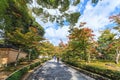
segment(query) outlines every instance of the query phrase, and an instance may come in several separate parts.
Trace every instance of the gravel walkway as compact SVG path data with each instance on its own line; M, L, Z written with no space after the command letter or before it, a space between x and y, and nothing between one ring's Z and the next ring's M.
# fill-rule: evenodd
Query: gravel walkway
M74 69L67 66L61 62L57 63L56 61L52 60L51 60L47 62L41 67L34 72L33 73L27 80L96 80L92 78L91 78L86 75L85 75Z

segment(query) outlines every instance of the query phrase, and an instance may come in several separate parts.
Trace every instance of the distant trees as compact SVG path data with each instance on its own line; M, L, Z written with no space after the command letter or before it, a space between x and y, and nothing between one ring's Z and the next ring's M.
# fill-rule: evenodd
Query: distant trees
M38 46L38 48L36 49L38 49L40 54L46 56L51 56L55 55L55 46L51 43L49 41L45 41L39 44L42 46Z

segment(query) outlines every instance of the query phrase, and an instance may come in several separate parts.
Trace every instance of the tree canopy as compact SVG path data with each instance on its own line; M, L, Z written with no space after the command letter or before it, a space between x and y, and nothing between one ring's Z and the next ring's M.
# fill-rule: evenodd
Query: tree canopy
M42 19L45 23L49 21L51 22L55 22L54 21L62 26L64 23L64 21L70 22L69 23L71 27L75 26L75 23L77 23L78 19L80 16L81 15L79 11L75 11L73 12L69 10L70 8L70 6L77 6L80 2L80 0L33 0L35 1L31 0L30 1L29 3L31 6L33 2L36 2L37 4L34 3L33 5L37 5L36 6L32 6L32 10L35 14L41 18L41 21ZM48 11L50 10L53 10L57 13L53 14L52 14ZM96 3L99 1L97 0L91 0L92 3ZM48 18L49 16L49 20Z
M44 34L44 30L35 20L32 15L27 6L27 1L25 0L16 0L18 1L14 0L1 0L0 3L1 8L0 11L1 15L0 16L0 23L1 21L0 25L0 29L3 31L4 35L5 42L9 43L10 39L9 41L9 35L7 34L13 34L13 33L15 30L17 34L17 32L16 30L19 28L21 29L21 34L25 34L28 33L31 26L36 28L39 35L39 36L43 36ZM17 35L13 37L15 38L16 36L16 39L18 35L16 34Z

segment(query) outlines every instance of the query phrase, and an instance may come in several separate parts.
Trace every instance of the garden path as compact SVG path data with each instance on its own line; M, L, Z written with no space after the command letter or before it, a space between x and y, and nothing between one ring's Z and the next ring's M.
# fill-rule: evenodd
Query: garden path
M29 78L26 79L29 80L96 80L92 78L84 74L83 74L76 70L70 67L69 67L61 62L57 63L57 62L53 60L49 60L51 61L46 62L43 66L39 68L35 71L33 72Z

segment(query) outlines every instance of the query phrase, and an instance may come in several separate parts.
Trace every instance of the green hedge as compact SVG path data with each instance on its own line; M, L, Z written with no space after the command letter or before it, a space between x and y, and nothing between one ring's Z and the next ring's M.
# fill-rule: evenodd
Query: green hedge
M6 80L20 80L23 75L29 71L29 70L34 68L35 67L39 66L41 64L40 60L39 62L34 63L27 66L23 68L16 71L7 78Z
M111 79L114 80L120 80L120 72L119 71L115 71L103 68L102 67L94 66L87 65L75 62L67 62L66 60L66 63L76 67L78 67L85 70L98 74Z

